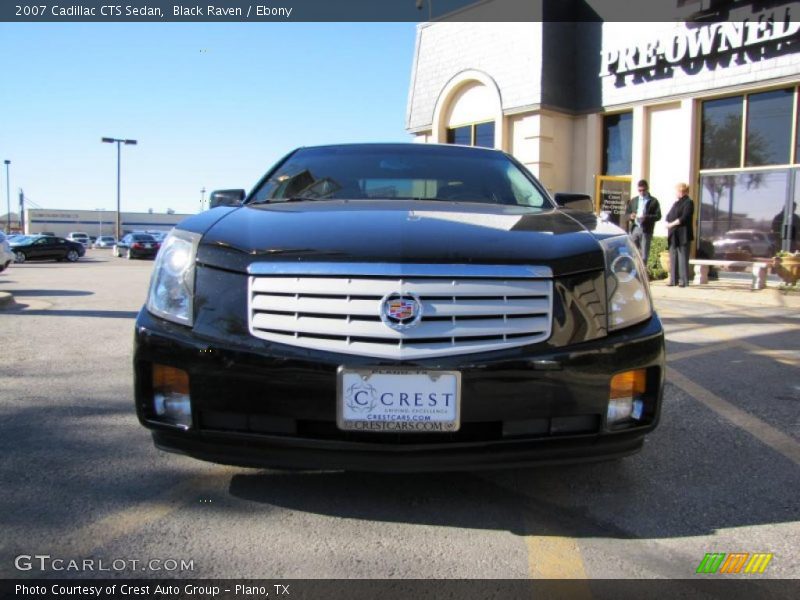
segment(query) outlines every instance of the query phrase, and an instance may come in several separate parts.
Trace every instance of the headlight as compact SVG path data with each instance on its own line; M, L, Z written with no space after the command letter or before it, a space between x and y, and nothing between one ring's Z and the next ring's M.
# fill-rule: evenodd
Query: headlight
M645 267L639 253L627 235L607 239L600 242L605 252L606 266L606 284L608 303L609 331L629 326L649 318L653 311Z
M156 258L152 275L147 303L148 310L156 316L181 324L191 326L193 322L193 305L196 251L201 235L175 229L165 239Z

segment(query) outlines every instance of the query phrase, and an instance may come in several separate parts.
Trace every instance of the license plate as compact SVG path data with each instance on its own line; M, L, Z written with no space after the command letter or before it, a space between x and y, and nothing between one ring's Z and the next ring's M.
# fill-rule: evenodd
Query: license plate
M144 246L145 248L150 249L152 247L151 244L147 243L145 243Z
M337 424L340 429L354 431L398 433L437 433L458 431L460 425L460 397L461 375L459 371L378 368L372 369L352 369L341 366L338 371L337 408Z

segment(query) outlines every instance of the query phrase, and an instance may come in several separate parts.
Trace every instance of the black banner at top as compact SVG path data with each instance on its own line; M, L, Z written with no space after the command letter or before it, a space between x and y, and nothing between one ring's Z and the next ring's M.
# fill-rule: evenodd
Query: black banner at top
M446 16L455 20L536 21L542 18L540 2L482 0L291 0L102 0L21 0L11 3L4 2L0 8L0 21L49 22L253 22L398 21L425 21ZM485 11L490 4L493 10Z
M184 0L14 0L0 3L0 21L11 22L369 22L403 21L412 22L438 21L512 22L527 21L718 21L747 19L763 4L763 0L745 0L710 2L682 2L677 0L518 0L203 0L195 2ZM800 0L784 2L779 1L770 3L798 7Z

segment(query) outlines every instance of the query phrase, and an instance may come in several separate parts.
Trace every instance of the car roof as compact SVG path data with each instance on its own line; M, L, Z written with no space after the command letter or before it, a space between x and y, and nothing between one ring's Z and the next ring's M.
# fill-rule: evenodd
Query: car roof
M382 151L400 151L419 154L428 154L433 153L457 156L466 154L477 155L484 154L488 156L496 156L500 154L506 154L501 150L490 148L452 144L416 143L344 143L342 144L333 144L301 147L296 150L315 149L340 149L344 150L355 149Z

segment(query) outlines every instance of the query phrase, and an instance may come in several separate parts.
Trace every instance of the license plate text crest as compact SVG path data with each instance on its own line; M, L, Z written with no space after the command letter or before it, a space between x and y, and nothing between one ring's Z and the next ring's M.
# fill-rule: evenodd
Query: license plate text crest
M460 402L461 372L453 371L400 368L350 368L340 366L337 373L337 426L343 430L370 432L403 433L446 433L458 431L460 424Z

